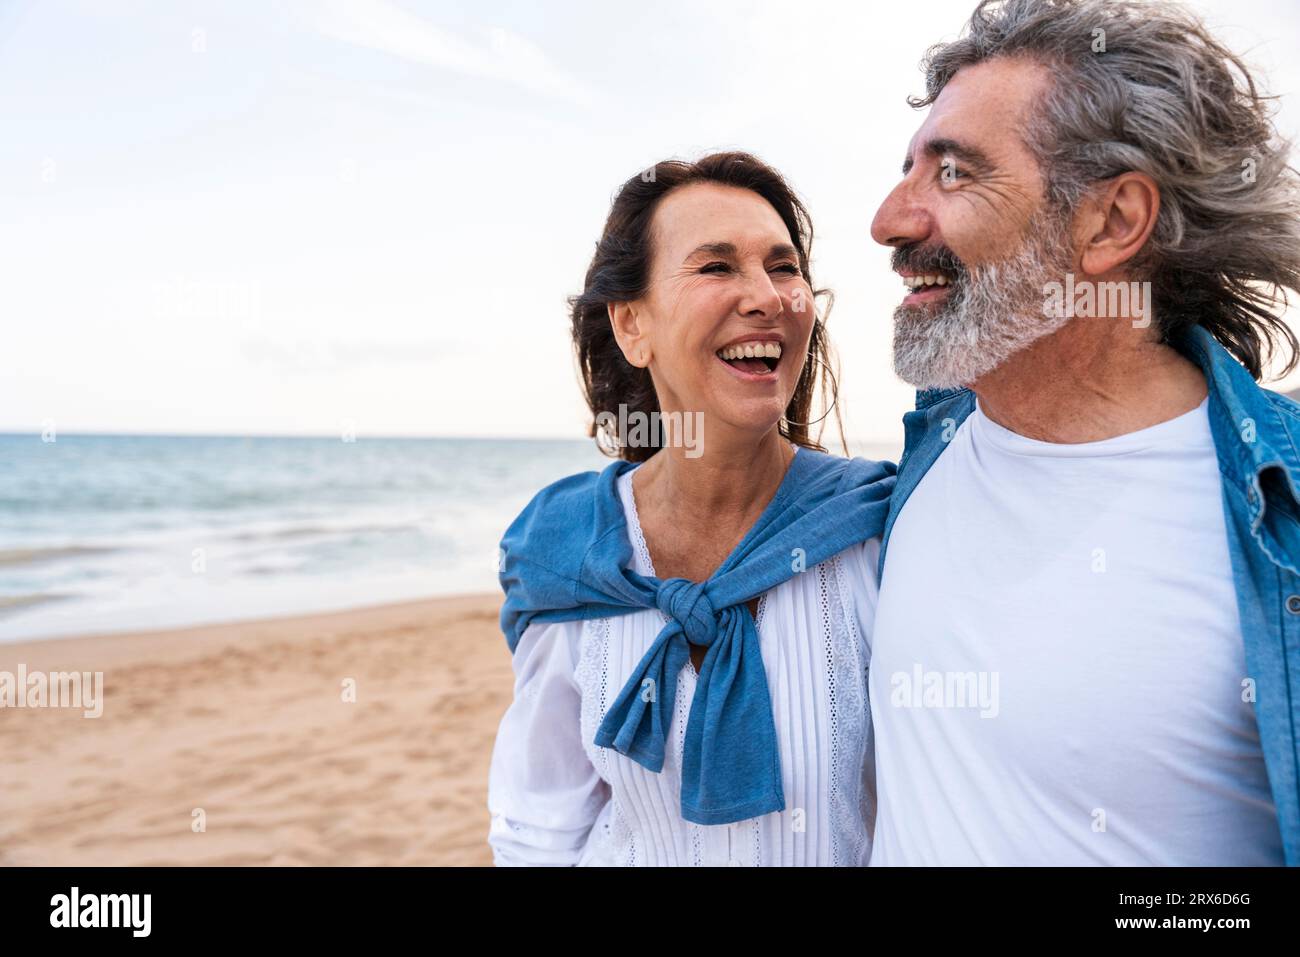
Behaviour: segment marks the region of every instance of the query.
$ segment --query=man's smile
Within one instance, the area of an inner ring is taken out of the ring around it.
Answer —
[[[941,300],[949,295],[953,280],[948,276],[941,273],[900,273],[905,285],[909,292],[903,300],[903,304],[917,304]]]

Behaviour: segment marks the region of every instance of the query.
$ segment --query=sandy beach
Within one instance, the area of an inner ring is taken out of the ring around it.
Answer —
[[[498,596],[486,595],[409,602],[330,613],[150,632],[0,645],[0,671],[103,671],[103,714],[95,719],[68,708],[0,708],[0,752],[6,757],[5,786],[0,789],[0,865],[489,865],[486,800],[488,765],[497,725],[512,696],[510,657],[497,626]],[[343,700],[355,686],[355,701]]]

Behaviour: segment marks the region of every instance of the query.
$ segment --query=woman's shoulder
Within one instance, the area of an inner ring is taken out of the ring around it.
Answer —
[[[869,484],[890,479],[897,474],[896,463],[886,460],[873,460],[858,456],[848,457],[828,452],[802,447],[799,456],[803,461],[803,468],[810,474],[836,480],[842,486],[853,486]]]
[[[531,534],[554,534],[573,530],[575,523],[580,527],[589,527],[595,510],[603,504],[607,505],[611,494],[616,502],[616,482],[619,475],[634,464],[624,461],[614,461],[602,470],[575,473],[552,482],[537,491],[508,526],[507,537],[512,533],[526,530]]]
[[[549,507],[565,507],[574,503],[590,500],[604,471],[589,470],[568,475],[547,484],[533,494],[521,514]]]
[[[551,483],[538,492],[507,528],[498,545],[498,578],[506,599],[501,612],[501,626],[513,650],[525,626],[537,616],[572,609],[583,603],[579,595],[584,570],[591,560],[600,565],[622,549],[610,533],[624,525],[623,509],[614,487],[618,476],[630,463],[616,461],[600,472],[577,473]]]

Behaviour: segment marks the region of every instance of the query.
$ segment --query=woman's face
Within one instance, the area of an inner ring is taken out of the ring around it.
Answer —
[[[812,291],[800,272],[797,252],[781,218],[767,201],[749,190],[709,183],[696,183],[673,190],[659,203],[651,224],[652,249],[647,290],[642,299],[610,308],[616,333],[627,359],[640,367],[648,365],[663,411],[703,412],[703,425],[707,433],[739,431],[763,435],[778,423],[792,396],[804,364],[815,317]]]

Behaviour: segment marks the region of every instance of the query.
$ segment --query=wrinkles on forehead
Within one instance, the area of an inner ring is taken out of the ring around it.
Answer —
[[[674,270],[710,251],[715,258],[734,258],[757,251],[766,258],[784,254],[798,255],[791,236],[779,214],[762,196],[746,189],[716,183],[702,182],[679,187],[662,198],[653,216],[649,233],[652,248],[651,273]]]
[[[1013,178],[1021,185],[1020,192],[1042,196],[1043,178],[1037,159],[1025,140],[1025,129],[1034,119],[1034,112],[1052,83],[1051,73],[1044,64],[1029,59],[1003,57],[962,68],[948,81],[910,142],[904,161],[904,175],[923,159],[939,164],[949,159],[968,168],[975,176],[993,179]]]

